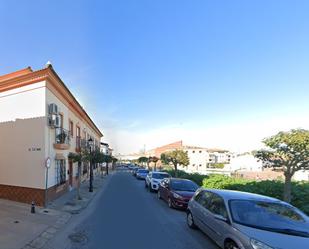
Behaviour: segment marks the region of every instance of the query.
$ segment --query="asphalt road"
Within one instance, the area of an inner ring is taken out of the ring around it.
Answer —
[[[83,243],[73,243],[70,249],[165,249],[219,249],[208,237],[198,230],[191,230],[186,223],[186,216],[185,212],[168,208],[167,204],[163,201],[157,199],[156,193],[149,193],[144,186],[144,181],[136,180],[129,172],[121,171],[113,175],[107,188],[101,196],[96,205],[95,211],[90,214],[86,221],[78,226],[78,230],[87,237],[87,242]]]

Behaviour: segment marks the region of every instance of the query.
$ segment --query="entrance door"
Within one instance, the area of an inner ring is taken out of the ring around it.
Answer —
[[[69,161],[69,185],[72,186],[73,184],[73,163],[70,159]]]

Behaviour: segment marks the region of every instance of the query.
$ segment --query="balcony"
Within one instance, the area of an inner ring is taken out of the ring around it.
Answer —
[[[77,153],[78,151],[78,153],[88,148],[88,144],[86,140],[81,138],[82,137],[77,136],[76,139],[76,145],[75,149]]]
[[[54,148],[60,150],[68,150],[70,147],[70,136],[69,131],[66,130],[62,128],[55,128],[55,141]]]

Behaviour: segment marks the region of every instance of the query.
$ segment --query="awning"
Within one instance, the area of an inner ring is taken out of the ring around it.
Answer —
[[[58,160],[66,160],[66,159],[62,153],[56,153],[55,159]]]

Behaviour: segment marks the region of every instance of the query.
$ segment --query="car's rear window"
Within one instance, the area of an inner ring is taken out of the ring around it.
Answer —
[[[138,170],[138,173],[149,173],[149,171],[147,170]]]
[[[154,174],[153,172],[152,177],[156,179],[160,179],[169,178],[170,177],[169,174],[155,173]]]
[[[175,180],[171,181],[171,189],[172,189],[176,191],[187,191],[194,192],[198,189],[198,185],[195,183],[191,181],[187,180]]]

